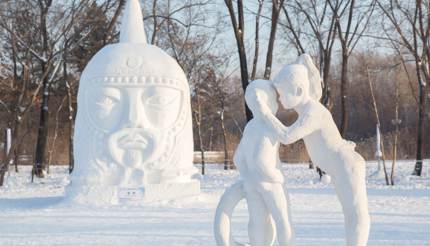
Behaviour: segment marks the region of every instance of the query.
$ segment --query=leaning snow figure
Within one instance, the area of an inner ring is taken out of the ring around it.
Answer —
[[[248,87],[245,94],[246,103],[253,112],[254,118],[246,125],[243,136],[235,153],[234,161],[240,173],[241,180],[227,190],[222,197],[217,209],[215,221],[215,237],[218,246],[241,245],[232,238],[230,226],[231,216],[234,208],[241,199],[246,198],[249,212],[249,219],[248,232],[251,246],[269,246],[274,244],[275,234],[280,246],[293,245],[293,233],[290,221],[288,199],[283,187],[284,177],[280,169],[279,148],[279,137],[272,127],[266,123],[261,112],[260,104],[267,105],[271,113],[275,114],[278,108],[276,92],[269,81],[258,80],[252,82]]]
[[[114,203],[123,198],[141,198],[144,202],[198,194],[200,190],[200,182],[190,177],[197,172],[193,165],[193,144],[189,85],[183,71],[173,58],[157,47],[146,43],[141,9],[138,0],[128,0],[123,17],[119,43],[106,46],[93,57],[83,72],[80,82],[74,144],[75,168],[66,194],[77,202],[86,202]]]
[[[344,213],[347,246],[363,246],[367,244],[370,226],[365,178],[365,160],[354,150],[355,144],[345,140],[341,136],[330,113],[319,101],[322,93],[321,86],[321,79],[317,69],[308,55],[301,55],[295,64],[285,66],[279,74],[274,78],[273,83],[279,95],[281,104],[287,109],[294,109],[299,115],[297,121],[289,127],[285,127],[275,116],[272,109],[264,104],[260,105],[265,116],[263,119],[276,130],[283,144],[291,144],[303,138],[309,155],[314,163],[332,176],[334,185]]]

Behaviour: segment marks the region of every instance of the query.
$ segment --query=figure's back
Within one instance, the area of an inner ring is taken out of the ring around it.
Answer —
[[[263,121],[258,119],[251,119],[246,126],[241,140],[235,154],[235,161],[238,166],[242,165],[242,168],[239,168],[241,175],[248,175],[257,176],[258,179],[266,181],[272,177],[267,177],[259,170],[264,169],[271,170],[275,172],[279,166],[279,142],[273,132],[269,130]]]
[[[343,145],[346,141],[342,138],[330,112],[319,102],[315,102],[312,106],[312,108],[308,115],[310,115],[308,120],[312,120],[316,124],[318,124],[315,131],[308,135],[303,138],[308,152],[313,162],[315,162],[319,167],[325,168],[326,164],[332,161],[337,152],[339,147]]]

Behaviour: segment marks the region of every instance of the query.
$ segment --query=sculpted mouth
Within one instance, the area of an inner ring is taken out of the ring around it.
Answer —
[[[131,167],[141,167],[160,158],[160,154],[165,148],[164,144],[159,145],[162,139],[162,134],[151,133],[140,128],[123,128],[110,135],[108,139],[108,148],[112,159],[120,165]]]
[[[118,147],[122,148],[123,149],[136,149],[140,150],[145,149],[148,147],[148,141],[145,137],[138,133],[134,133],[136,134],[128,134],[125,136],[120,138],[118,142]]]

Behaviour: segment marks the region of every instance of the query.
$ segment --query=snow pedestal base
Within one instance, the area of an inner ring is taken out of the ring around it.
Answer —
[[[190,180],[192,181],[173,183],[147,184],[143,187],[133,187],[133,188],[114,186],[87,186],[73,187],[73,184],[69,185],[66,191],[66,200],[75,203],[93,205],[103,205],[127,203],[129,202],[134,203],[147,203],[166,200],[170,200],[185,197],[197,195],[200,193],[200,182],[197,180]]]
[[[132,188],[117,188],[117,196],[120,202],[125,201],[135,201],[150,202],[174,199],[184,197],[196,195],[200,194],[200,182],[196,180],[192,181],[180,183],[172,183],[150,184],[146,185],[145,187],[136,189]]]

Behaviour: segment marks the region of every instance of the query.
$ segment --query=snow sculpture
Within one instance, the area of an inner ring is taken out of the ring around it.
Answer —
[[[72,176],[72,182],[68,189],[68,193],[73,199],[84,202],[114,202],[123,196],[141,196],[143,201],[170,199],[182,196],[198,194],[200,190],[200,182],[190,177],[198,171],[193,167],[193,144],[189,87],[183,71],[173,58],[157,47],[146,43],[141,9],[138,0],[129,0],[126,6],[121,28],[120,43],[106,46],[93,57],[83,72],[78,93],[78,108],[74,143],[75,149],[75,170]]]
[[[276,98],[276,95],[270,93],[269,87],[261,84],[264,82],[252,83],[249,89],[253,89],[253,85],[266,88],[255,93],[255,100],[245,98],[254,115],[256,121],[264,121],[265,125],[259,122],[259,126],[254,130],[251,138],[247,137],[245,132],[235,156],[235,161],[243,180],[228,188],[221,199],[216,212],[215,221],[215,237],[218,245],[241,245],[233,240],[230,229],[230,219],[234,208],[242,198],[246,196],[250,209],[250,220],[253,221],[252,202],[257,200],[248,199],[249,191],[246,184],[255,185],[258,178],[251,173],[264,173],[271,177],[267,182],[273,182],[278,177],[273,166],[269,173],[262,169],[257,172],[249,172],[242,163],[276,163],[272,160],[278,157],[278,153],[269,156],[274,150],[267,147],[279,140],[282,144],[291,144],[303,138],[308,152],[313,162],[331,175],[338,197],[342,206],[345,220],[346,240],[348,246],[363,246],[367,244],[370,227],[365,178],[365,161],[355,150],[355,144],[342,138],[329,111],[319,102],[322,92],[319,72],[308,55],[304,54],[293,64],[285,66],[275,78],[272,83],[278,93],[282,106],[288,109],[294,109],[299,116],[296,122],[289,127],[284,126],[275,116],[276,108],[269,98]],[[267,211],[256,213],[262,233],[258,234],[261,240],[257,242],[251,239],[251,245],[273,245],[273,228],[269,224],[267,217]],[[266,135],[265,141],[276,139],[268,143],[263,141],[256,148],[252,148],[252,143],[257,143],[263,131]],[[263,159],[258,158],[258,152],[263,153],[267,150],[266,154]],[[246,159],[240,153],[246,150],[249,155]],[[253,230],[250,223],[249,232]],[[272,214],[274,220],[278,219]],[[258,194],[255,190],[252,194]],[[281,245],[288,245],[282,242]],[[260,206],[260,211],[264,211]]]
[[[234,208],[241,199],[246,198],[249,212],[249,219],[248,232],[251,245],[256,246],[273,245],[276,231],[276,236],[280,245],[293,245],[293,233],[289,219],[288,198],[283,189],[284,176],[280,170],[279,147],[279,138],[274,130],[262,118],[260,105],[267,105],[271,113],[275,114],[278,108],[276,97],[276,92],[269,81],[258,80],[252,82],[248,87],[245,94],[246,103],[253,112],[254,118],[246,125],[243,136],[235,153],[234,161],[240,173],[241,180],[228,189],[222,197],[216,212],[215,223],[215,237],[218,246],[241,245],[232,238],[230,227],[230,219]]]
[[[289,127],[285,127],[275,116],[267,105],[260,104],[266,123],[275,129],[283,144],[291,144],[303,138],[309,155],[315,164],[331,175],[338,197],[342,206],[345,220],[347,246],[362,246],[367,244],[370,226],[370,220],[368,209],[365,176],[365,161],[355,150],[355,144],[342,138],[330,113],[319,101],[322,92],[321,87],[321,80],[318,70],[308,55],[304,54],[298,58],[296,64],[286,65],[274,79],[273,83],[278,93],[282,106],[288,109],[294,109],[299,115],[297,121]]]

